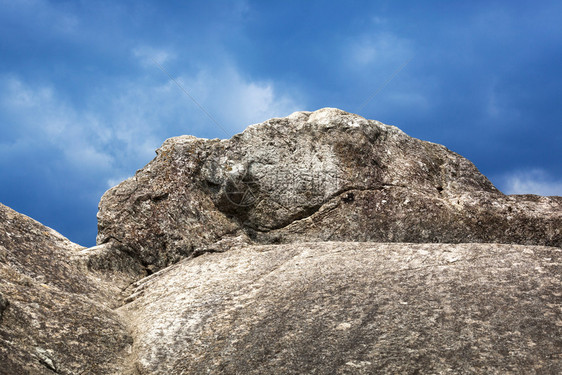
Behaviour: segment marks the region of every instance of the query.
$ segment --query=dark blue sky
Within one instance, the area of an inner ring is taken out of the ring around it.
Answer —
[[[153,158],[155,149],[167,138],[183,134],[222,139],[243,130],[247,125],[296,111],[336,107],[397,126],[414,137],[440,143],[468,158],[505,193],[562,194],[562,1],[340,1],[202,1],[182,2],[160,1],[0,1],[0,202],[47,224],[81,245],[90,246],[95,243],[97,203],[105,190],[131,175]],[[151,60],[160,62],[221,124],[226,133],[209,120]],[[364,104],[403,65],[403,69],[371,100]]]

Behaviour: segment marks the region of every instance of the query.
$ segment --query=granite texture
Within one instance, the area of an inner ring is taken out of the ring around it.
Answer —
[[[137,374],[522,374],[558,374],[562,372],[562,249],[552,247],[488,244],[401,244],[325,242],[239,247],[224,253],[206,254],[191,260],[183,261],[133,285],[129,302],[119,310],[132,318]]]
[[[562,374],[562,197],[506,196],[496,189],[471,162],[442,146],[409,137],[397,128],[335,109],[326,108],[315,112],[300,112],[252,126],[228,140],[209,140],[186,136],[169,139],[158,149],[156,158],[130,178],[105,193],[99,204],[98,246],[85,249],[39,223],[0,204],[0,374],[129,375],[234,374]]]
[[[397,128],[336,109],[326,108],[313,112],[300,112],[252,126],[228,140],[209,140],[186,136],[168,139],[157,152],[156,158],[132,177],[106,192],[99,205],[98,222],[98,244],[108,244],[132,256],[151,273],[228,237],[244,237],[247,243],[262,244],[313,241],[437,242],[441,243],[484,242],[562,246],[562,197],[506,196],[496,189],[471,162],[443,146],[410,137]]]
[[[133,341],[126,324],[115,310],[121,303],[119,280],[87,269],[88,256],[84,255],[84,248],[73,243],[53,230],[0,204],[0,374],[12,375],[37,374],[118,374],[124,367],[124,361],[129,355]]]

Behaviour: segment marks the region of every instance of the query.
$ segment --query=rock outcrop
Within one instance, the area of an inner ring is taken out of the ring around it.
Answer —
[[[132,375],[165,374],[449,374],[562,373],[562,197],[506,196],[499,191],[467,160],[439,145],[414,139],[394,127],[331,108],[313,112],[301,112],[253,126],[229,140],[209,140],[186,136],[168,139],[158,151],[155,159],[129,179],[108,191],[100,201],[98,245],[87,250],[37,222],[0,204],[0,374],[109,374]]]
[[[0,374],[12,375],[27,374],[107,374],[118,373],[125,365],[124,360],[129,354],[133,341],[126,325],[114,309],[120,305],[120,281],[89,270],[87,265],[92,262],[84,252],[84,248],[73,243],[51,229],[0,204]]]
[[[140,374],[521,374],[562,374],[562,249],[549,247],[483,244],[386,244],[329,242],[240,247],[221,254],[209,254],[176,264],[153,277],[137,282],[132,301],[120,309],[134,319],[134,349]]]
[[[484,242],[562,246],[562,197],[505,196],[488,181],[471,162],[440,145],[411,138],[395,127],[335,109],[326,108],[315,112],[297,112],[286,118],[274,119],[252,126],[228,140],[210,140],[184,136],[167,140],[157,152],[157,157],[133,177],[107,192],[100,201],[98,244],[109,244],[131,255],[150,271],[155,271],[227,237],[243,236],[250,243],[281,243],[311,241],[443,242],[451,243]]]

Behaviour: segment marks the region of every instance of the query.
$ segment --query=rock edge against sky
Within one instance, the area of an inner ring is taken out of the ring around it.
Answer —
[[[240,238],[249,243],[284,243],[308,241],[444,242],[450,243],[473,242],[513,243],[562,246],[562,201],[561,197],[505,196],[468,160],[442,146],[410,137],[397,128],[336,109],[325,108],[314,112],[297,112],[285,118],[273,119],[253,126],[227,140],[211,140],[185,136],[168,139],[157,152],[156,158],[132,177],[106,192],[99,205],[98,222],[98,244],[106,244],[129,254],[150,271],[159,269],[221,240]]]
[[[209,140],[186,136],[166,140],[153,161],[128,180],[107,192],[100,202],[98,246],[85,249],[26,216],[0,204],[0,374],[154,374],[243,373],[256,374],[483,373],[487,374],[526,373],[556,374],[562,372],[562,273],[561,262],[562,197],[504,196],[470,162],[442,146],[413,139],[396,128],[333,108],[299,113],[252,126],[229,140]]]

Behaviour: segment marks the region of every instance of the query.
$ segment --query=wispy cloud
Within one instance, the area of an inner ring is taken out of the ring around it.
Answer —
[[[349,44],[349,50],[347,55],[352,66],[357,68],[362,69],[367,65],[382,66],[380,65],[402,63],[413,56],[411,42],[392,33],[388,32],[378,32],[365,34],[355,38]]]
[[[31,152],[37,147],[47,147],[56,151],[55,155],[69,165],[78,168],[106,169],[112,165],[112,158],[95,140],[96,125],[91,117],[78,112],[58,98],[53,88],[48,86],[31,86],[14,77],[1,77],[0,84],[2,95],[0,95],[0,109],[9,116],[8,125],[3,131],[6,138],[2,143],[10,149],[11,153],[18,152]]]
[[[369,116],[374,112],[379,119],[408,107],[410,111],[426,111],[432,106],[429,97],[431,89],[427,84],[422,84],[422,79],[409,73],[416,63],[414,46],[412,40],[400,36],[396,33],[391,31],[385,19],[375,17],[368,29],[349,37],[346,41],[343,48],[345,59],[342,63],[342,73],[349,77],[349,81],[354,87],[353,95],[362,98],[350,110],[359,112],[364,115]]]
[[[153,66],[155,61],[160,64],[165,64],[172,60],[176,57],[174,53],[169,50],[147,46],[139,46],[132,50],[133,54],[143,65],[148,66]]]
[[[304,109],[302,97],[296,92],[286,93],[279,92],[272,81],[253,80],[243,77],[239,70],[232,64],[227,63],[215,69],[202,69],[194,75],[180,75],[177,79],[178,83],[183,87],[216,118],[222,128],[231,134],[225,134],[219,129],[194,106],[189,101],[179,89],[174,88],[173,93],[183,101],[185,107],[192,111],[197,111],[193,115],[193,120],[202,128],[206,128],[221,137],[226,137],[242,130],[248,125],[266,120],[272,117],[285,116],[297,110]]]
[[[5,123],[2,133],[2,154],[6,154],[3,163],[16,162],[15,153],[30,154],[39,147],[49,149],[50,162],[60,165],[77,173],[94,173],[109,184],[114,184],[141,167],[154,156],[154,150],[168,137],[184,134],[227,138],[252,123],[264,121],[271,117],[285,116],[298,109],[302,109],[290,95],[278,92],[273,82],[245,79],[234,65],[227,65],[215,71],[200,70],[196,75],[181,74],[178,79],[220,122],[228,134],[224,133],[205,117],[197,107],[151,62],[153,71],[133,82],[129,81],[108,82],[105,86],[93,90],[85,95],[86,105],[81,107],[71,104],[53,85],[28,83],[14,75],[0,77],[0,105]],[[162,51],[144,49],[137,53],[141,64],[153,54],[163,62],[172,54]]]
[[[541,169],[531,169],[533,170],[519,171],[508,174],[503,177],[501,185],[503,191],[507,194],[533,194],[547,196],[562,196],[562,180],[553,178],[545,171]]]

